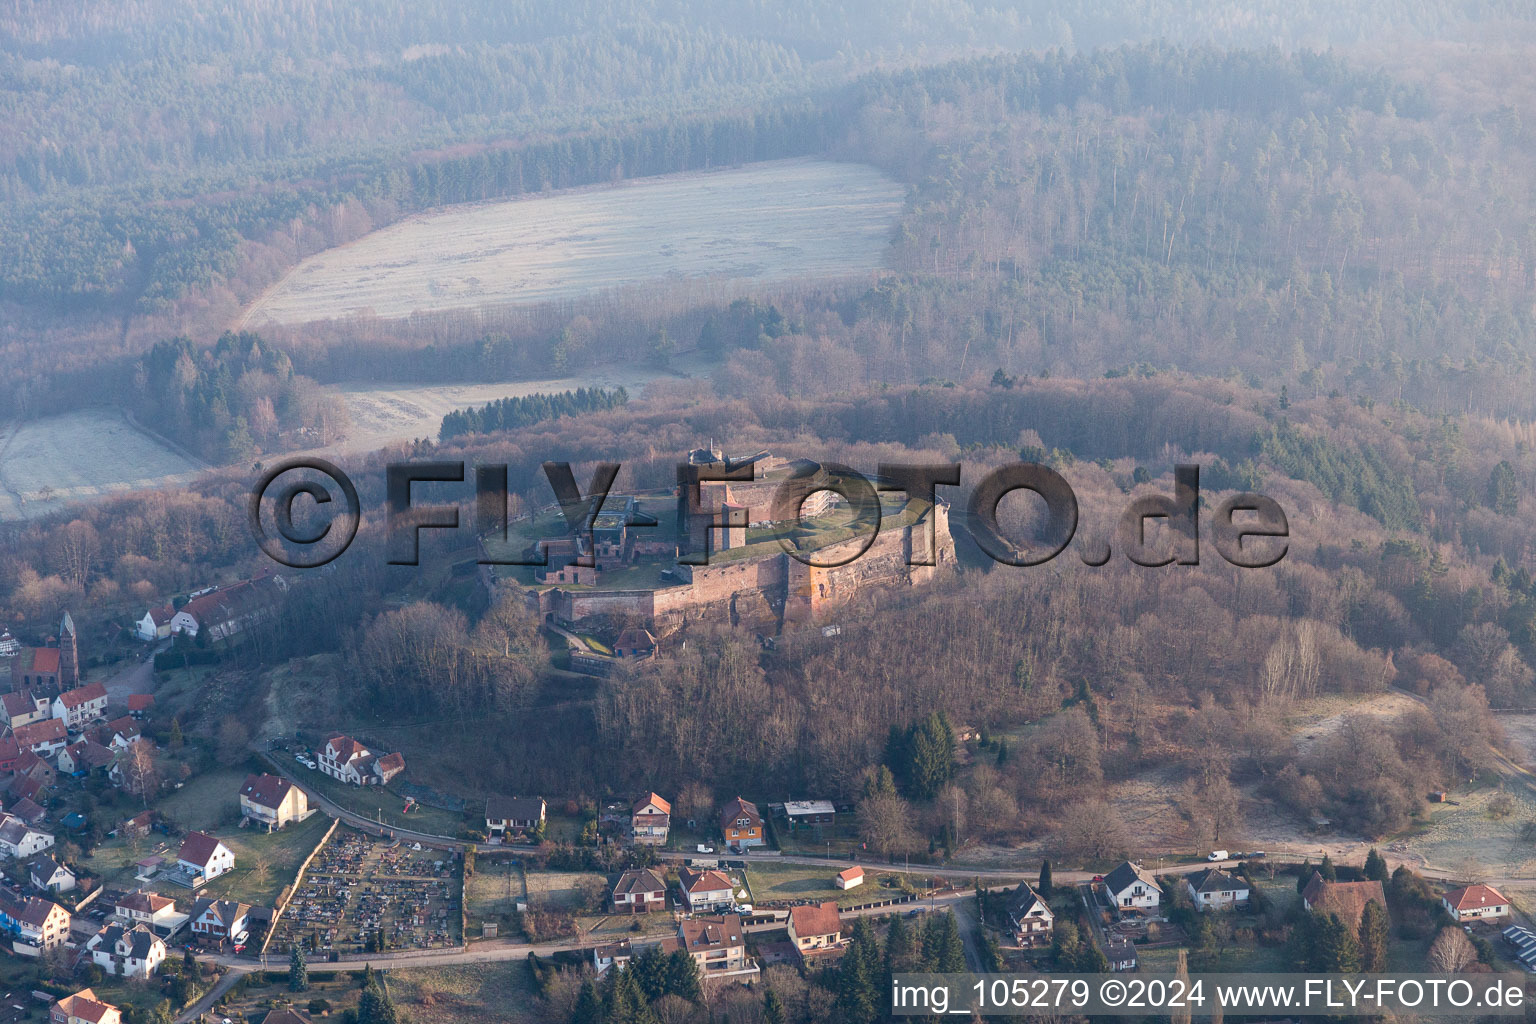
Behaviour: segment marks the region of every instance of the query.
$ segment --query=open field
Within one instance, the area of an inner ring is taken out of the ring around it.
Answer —
[[[359,384],[339,385],[351,419],[342,440],[317,451],[330,454],[357,454],[370,452],[391,444],[423,438],[436,439],[444,416],[449,412],[484,404],[505,398],[557,393],[586,387],[623,388],[636,397],[651,380],[686,375],[699,367],[680,359],[672,371],[654,367],[618,365],[592,368],[576,376],[555,379],[489,383],[473,383],[427,386]]]
[[[68,505],[90,501],[111,493],[185,483],[197,477],[201,467],[133,426],[118,411],[101,409],[75,412],[0,428],[0,520],[41,516]],[[392,444],[437,437],[444,414],[510,397],[557,393],[585,387],[624,388],[637,397],[650,381],[707,372],[707,363],[681,358],[669,369],[621,365],[594,367],[576,376],[551,379],[424,386],[357,383],[338,386],[350,416],[350,424],[339,441],[301,454],[332,456],[367,454]]]
[[[834,901],[843,906],[852,906],[901,895],[899,888],[887,888],[882,884],[887,876],[881,876],[875,866],[866,866],[866,882],[852,890],[838,890],[833,883],[834,876],[848,864],[841,861],[832,861],[828,865],[774,864],[755,862],[745,873],[753,903],[767,905],[777,901]],[[732,877],[740,877],[734,871]]]
[[[242,325],[258,329],[266,322],[288,324],[360,316],[401,317],[420,312],[491,305],[549,302],[661,279],[704,278],[765,281],[854,273],[879,268],[903,195],[901,186],[871,166],[791,159],[714,172],[671,175],[512,200],[462,205],[422,214],[304,260],[248,310]]]
[[[531,970],[525,962],[462,965],[449,967],[407,967],[390,970],[387,977],[391,996],[416,1024],[519,1024],[544,1020],[535,1001]]]
[[[119,412],[107,410],[84,410],[32,421],[13,427],[0,427],[0,519],[39,517],[67,504],[97,498],[108,493],[189,481],[198,475],[200,466],[130,425]]]

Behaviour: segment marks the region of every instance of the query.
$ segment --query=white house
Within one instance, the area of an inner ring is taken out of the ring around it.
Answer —
[[[12,734],[20,750],[26,750],[37,754],[43,758],[51,757],[68,744],[67,731],[64,721],[53,718],[49,718],[13,728]]]
[[[329,738],[317,757],[318,767],[323,773],[343,782],[360,786],[386,784],[403,771],[405,766],[403,755],[398,752],[380,756],[374,753],[357,740],[349,736],[339,734]]]
[[[611,899],[615,908],[626,908],[632,911],[649,911],[653,909],[665,909],[666,903],[665,898],[666,882],[650,868],[626,870],[621,876],[611,892]]]
[[[1161,891],[1154,877],[1139,865],[1125,861],[1104,877],[1103,883],[1112,903],[1122,911],[1133,910],[1156,913],[1160,905]]]
[[[49,856],[34,857],[27,865],[28,876],[33,885],[40,889],[55,893],[69,892],[76,888],[77,879],[72,871]]]
[[[175,900],[150,891],[136,890],[118,899],[115,908],[115,916],[132,924],[144,925],[154,931],[168,935],[186,921],[189,915],[178,913]]]
[[[494,795],[486,800],[486,834],[489,839],[507,841],[541,829],[546,821],[547,805],[541,797],[509,797]]]
[[[79,731],[85,724],[104,716],[108,697],[104,684],[97,682],[63,692],[53,700],[51,713],[53,718],[62,721],[69,731]]]
[[[1207,868],[1186,877],[1185,884],[1198,911],[1206,911],[1226,909],[1248,904],[1251,893],[1248,883],[1218,868]]]
[[[108,974],[141,979],[150,977],[166,959],[167,947],[163,941],[143,926],[110,925],[89,940],[86,945],[93,962]]]
[[[1016,942],[1024,948],[1051,941],[1054,922],[1054,913],[1049,906],[1028,883],[1022,882],[1008,903],[1008,914],[1011,931]]]
[[[0,851],[9,857],[24,860],[52,847],[55,841],[54,836],[29,825],[19,817],[6,813],[0,813]]]
[[[238,943],[244,940],[248,931],[250,906],[240,902],[225,900],[202,900],[194,907],[191,929],[194,935],[204,938],[217,939],[228,939]]]
[[[235,858],[233,852],[215,837],[202,832],[195,831],[187,834],[178,854],[178,865],[198,884],[220,876],[235,867]]]
[[[138,639],[149,642],[165,639],[171,635],[172,625],[176,612],[172,605],[167,604],[157,608],[149,609],[144,616],[136,623],[135,634]]]
[[[729,878],[719,870],[706,870],[699,873],[687,867],[679,870],[680,889],[684,901],[689,911],[706,913],[722,910],[729,910],[735,903],[733,886]]]
[[[272,618],[276,614],[280,600],[288,588],[283,576],[264,571],[249,579],[228,586],[208,589],[195,594],[171,619],[170,632],[195,638],[205,631],[210,642],[227,639],[253,625]]]
[[[1448,891],[1442,896],[1442,904],[1453,920],[1459,922],[1508,917],[1510,913],[1510,901],[1497,890],[1488,885],[1476,884]]]
[[[638,844],[649,845],[664,845],[669,834],[671,803],[652,791],[633,805],[631,817],[631,832],[633,840]]]

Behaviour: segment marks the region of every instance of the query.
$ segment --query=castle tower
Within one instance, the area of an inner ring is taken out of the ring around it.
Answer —
[[[77,688],[80,684],[78,645],[75,627],[70,613],[66,610],[63,614],[58,637],[59,651],[59,683],[61,692]]]

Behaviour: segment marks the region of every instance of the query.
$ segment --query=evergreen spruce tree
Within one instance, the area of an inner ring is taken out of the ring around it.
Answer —
[[[589,978],[582,985],[570,1024],[603,1024],[603,1007],[594,982]]]
[[[1296,886],[1298,894],[1304,890],[1309,882],[1315,870],[1311,864],[1309,859],[1305,859],[1299,871]]]
[[[289,990],[293,992],[302,992],[308,990],[309,986],[307,966],[301,946],[295,942],[291,953],[289,969]]]
[[[947,912],[942,915],[943,921],[940,943],[938,949],[939,957],[936,969],[942,973],[961,973],[967,970],[964,948],[957,923],[952,912]]]
[[[1337,880],[1337,875],[1335,867],[1329,855],[1325,854],[1317,870],[1324,880],[1329,882],[1333,882]]]
[[[903,918],[898,915],[891,915],[886,938],[884,972],[887,983],[892,974],[912,970],[916,949],[914,938]]]
[[[364,988],[358,1004],[358,1024],[398,1024],[398,1013],[392,1000],[376,980]]]
[[[1042,863],[1039,874],[1037,890],[1041,898],[1048,901],[1053,893],[1052,867],[1049,860],[1045,859]]]
[[[880,956],[878,944],[866,918],[860,918],[839,966],[835,987],[834,1018],[852,1024],[873,1024],[880,1017],[881,994],[877,973]]]
[[[765,1024],[785,1024],[785,1012],[782,1000],[774,989],[768,988],[764,996],[763,1013]]]
[[[1378,973],[1387,970],[1390,924],[1387,912],[1378,900],[1372,899],[1364,907],[1359,928],[1360,969],[1365,972]]]
[[[1344,973],[1358,973],[1361,969],[1361,952],[1356,933],[1341,921],[1336,914],[1329,913],[1322,918],[1317,929],[1316,958],[1312,969],[1321,972]]]
[[[666,962],[666,975],[665,992],[690,1001],[697,1001],[701,994],[701,982],[697,963],[686,951],[680,949],[669,953]]]
[[[1367,880],[1379,881],[1384,883],[1389,880],[1389,871],[1385,860],[1373,846],[1369,851],[1364,864],[1364,873]]]

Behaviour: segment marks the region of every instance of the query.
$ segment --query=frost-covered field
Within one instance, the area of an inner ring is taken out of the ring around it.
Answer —
[[[31,421],[13,429],[0,426],[0,519],[29,518],[42,515],[63,505],[97,498],[104,494],[192,480],[200,469],[194,463],[129,425],[118,411],[86,410]]]
[[[555,393],[585,387],[625,387],[632,397],[638,397],[649,381],[672,373],[647,367],[615,366],[583,371],[580,377],[518,382],[414,386],[343,385],[340,389],[352,420],[342,441],[323,450],[327,453],[354,454],[374,451],[391,444],[423,438],[436,440],[443,416],[451,411],[484,404],[507,397],[519,397],[539,393]],[[682,361],[678,368],[697,368]]]
[[[734,170],[666,176],[511,200],[454,206],[422,214],[305,260],[247,311],[245,325],[258,330],[265,321],[287,324],[358,315],[398,317],[421,311],[566,299],[658,279],[712,278],[731,281],[771,281],[862,272],[880,267],[904,196],[900,184],[867,165],[808,160],[764,162]]]

